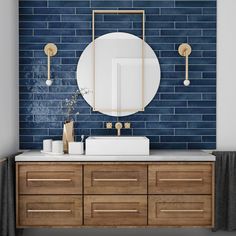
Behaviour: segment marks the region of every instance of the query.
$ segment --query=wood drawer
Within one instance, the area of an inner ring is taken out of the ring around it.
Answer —
[[[123,195],[109,195],[111,196],[103,195],[96,195],[98,196],[90,195],[84,195],[84,225],[105,226],[128,226],[143,225],[147,225],[147,196]]]
[[[167,164],[149,165],[148,173],[149,177],[149,186],[148,190],[149,194],[212,194],[212,164],[171,164],[169,163]]]
[[[84,193],[87,194],[147,194],[147,166],[145,165],[113,165],[107,164],[109,165],[84,165]]]
[[[46,226],[51,226],[49,227],[58,226],[75,226],[82,225],[82,196],[64,195],[42,195],[30,195],[25,195],[23,196],[19,196],[18,207],[18,227],[31,226],[39,226],[37,227]]]
[[[36,163],[38,164],[18,164],[18,188],[19,194],[82,194],[82,166],[77,164],[60,164],[50,163],[42,164]]]
[[[150,195],[148,198],[148,210],[149,214],[148,219],[148,225],[165,226],[195,226],[212,227],[212,197],[207,195],[197,195],[193,196],[189,195]]]

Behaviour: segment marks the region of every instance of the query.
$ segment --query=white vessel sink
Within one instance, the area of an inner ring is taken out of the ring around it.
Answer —
[[[91,136],[86,139],[86,155],[109,155],[113,156],[120,155],[149,155],[149,139],[145,137],[137,136]]]

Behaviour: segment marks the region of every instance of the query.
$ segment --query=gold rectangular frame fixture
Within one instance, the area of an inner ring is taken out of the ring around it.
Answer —
[[[141,52],[142,66],[141,70],[142,82],[142,105],[141,109],[120,109],[122,110],[114,109],[99,109],[99,111],[103,111],[114,112],[112,111],[121,112],[133,112],[144,111],[144,51],[145,31],[145,11],[143,10],[93,10],[92,15],[92,32],[93,52],[93,111],[98,111],[95,107],[95,14],[142,14],[142,47]]]

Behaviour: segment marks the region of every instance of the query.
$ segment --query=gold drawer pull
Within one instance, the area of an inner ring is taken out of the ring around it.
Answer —
[[[166,182],[201,182],[204,180],[201,178],[197,179],[159,179],[159,181]]]
[[[73,180],[71,179],[27,179],[28,182],[70,182]]]
[[[95,180],[93,181],[100,182],[136,182],[139,180],[137,178],[131,179],[111,179],[107,178],[109,179],[96,178],[92,180]]]
[[[137,209],[131,210],[133,209],[122,210],[116,209],[118,210],[114,209],[106,210],[100,209],[102,210],[93,210],[94,212],[99,213],[136,213],[139,211]]]
[[[159,211],[163,212],[167,212],[172,213],[178,212],[183,213],[188,213],[197,212],[195,213],[199,212],[203,212],[205,211],[201,209],[199,210],[191,209],[193,210],[189,209],[191,210],[186,210],[182,209],[181,211],[181,209],[177,210],[178,209],[174,210],[167,210],[163,209]]]
[[[73,211],[71,210],[49,210],[51,209],[45,210],[32,210],[30,209],[26,211],[29,213],[69,213]]]

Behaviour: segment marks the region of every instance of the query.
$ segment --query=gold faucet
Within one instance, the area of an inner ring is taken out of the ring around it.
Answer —
[[[121,134],[121,130],[123,126],[122,123],[118,122],[115,124],[115,127],[117,131],[117,136],[120,136]]]
[[[115,122],[115,128],[117,131],[117,136],[120,136],[121,134],[121,130],[123,127],[122,123],[121,122],[117,122],[116,124]],[[107,122],[106,125],[106,129],[112,129],[113,127],[113,126],[112,122]],[[124,128],[126,129],[130,129],[131,127],[131,123],[127,122],[124,123]]]

